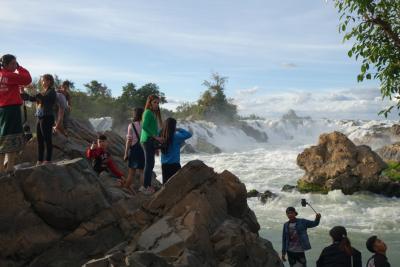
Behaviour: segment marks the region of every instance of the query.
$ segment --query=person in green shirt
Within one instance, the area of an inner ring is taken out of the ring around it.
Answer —
[[[157,141],[161,143],[164,142],[162,138],[158,136],[159,130],[162,124],[161,114],[159,106],[159,97],[155,95],[150,95],[147,99],[143,115],[142,124],[142,130],[140,138],[140,142],[143,148],[145,158],[144,175],[144,187],[141,191],[146,194],[151,194],[155,192],[154,188],[151,185],[151,179],[155,162],[155,157],[157,150],[155,147],[155,142]]]

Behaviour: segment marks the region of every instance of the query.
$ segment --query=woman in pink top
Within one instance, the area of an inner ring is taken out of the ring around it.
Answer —
[[[143,186],[143,171],[145,162],[144,153],[142,148],[140,144],[141,124],[142,116],[143,112],[143,108],[135,108],[133,112],[133,122],[129,124],[128,129],[126,141],[124,160],[128,160],[128,168],[129,166],[128,175],[126,181],[124,185],[128,190],[131,190],[132,181],[135,176],[137,171],[140,176],[140,185]]]

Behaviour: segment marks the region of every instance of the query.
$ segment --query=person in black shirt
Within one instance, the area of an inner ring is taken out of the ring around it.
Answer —
[[[317,267],[362,267],[361,253],[356,249],[352,247],[350,241],[347,236],[347,230],[342,226],[336,226],[331,229],[329,233],[332,238],[333,242],[330,246],[324,248],[316,264]]]
[[[37,109],[36,113],[37,121],[37,130],[36,128],[38,147],[38,165],[43,164],[50,163],[52,158],[52,152],[53,148],[52,143],[52,129],[55,121],[54,110],[54,106],[56,102],[56,92],[54,88],[54,80],[53,76],[49,74],[44,74],[41,79],[41,83],[43,90],[42,92],[35,95],[36,96],[31,96],[25,93],[21,94],[22,98],[26,100],[37,102]],[[45,149],[47,153],[45,158]]]
[[[387,247],[385,243],[374,235],[369,238],[366,242],[366,246],[369,251],[373,253],[375,253],[367,262],[367,267],[389,267],[391,266],[387,259],[386,254]]]

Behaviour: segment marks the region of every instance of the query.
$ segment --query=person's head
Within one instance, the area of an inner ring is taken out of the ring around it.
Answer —
[[[108,145],[107,138],[105,135],[102,134],[98,136],[97,141],[97,146],[101,148],[106,149]]]
[[[67,80],[66,80],[62,82],[61,87],[60,87],[62,91],[64,91],[68,92],[70,88],[71,84],[71,82]]]
[[[139,121],[139,123],[142,119],[142,117],[144,110],[143,108],[137,108],[139,107],[135,108],[134,108],[133,112],[132,116],[133,114],[133,119],[134,123],[135,121]]]
[[[146,102],[144,110],[150,109],[155,115],[158,121],[159,127],[161,127],[162,123],[161,113],[159,105],[160,101],[160,98],[156,95],[149,95]]]
[[[298,214],[294,207],[288,207],[286,210],[286,214],[289,220],[294,220]]]
[[[0,60],[0,69],[4,69],[10,71],[10,72],[14,72],[17,69],[18,65],[17,61],[15,56],[10,54],[5,54],[7,55],[3,55]]]
[[[369,237],[366,242],[366,246],[369,251],[373,253],[377,253],[384,254],[386,253],[387,247],[385,243],[376,236],[375,235],[370,237]]]
[[[169,147],[173,140],[174,134],[175,134],[177,121],[173,118],[168,118],[164,121],[163,126],[161,132],[161,136],[166,144],[165,148],[162,149],[162,152],[165,153],[167,152]]]
[[[50,74],[44,74],[41,78],[41,84],[43,89],[46,90],[50,88],[54,87],[54,82],[55,84],[53,76]]]
[[[350,255],[352,255],[352,250],[351,243],[347,236],[347,232],[344,226],[334,226],[329,232],[329,234],[334,242],[340,243],[339,244],[339,248],[347,254]]]
[[[155,111],[159,110],[159,108],[160,98],[158,96],[154,95],[149,95],[146,102],[145,109],[152,109],[150,110]]]

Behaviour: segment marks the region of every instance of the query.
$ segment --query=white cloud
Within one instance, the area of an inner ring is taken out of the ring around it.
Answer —
[[[310,116],[313,118],[319,118],[323,117],[334,118],[361,119],[378,119],[377,113],[381,110],[394,102],[382,101],[380,97],[380,92],[378,88],[367,88],[363,89],[329,90],[317,92],[296,91],[280,93],[274,93],[262,95],[258,95],[257,98],[247,97],[235,98],[235,102],[238,106],[240,114],[255,114],[267,117],[278,117],[285,113],[288,109],[293,109],[300,114]]]
[[[259,91],[260,88],[258,86],[254,86],[254,87],[246,89],[237,90],[238,97],[239,96],[243,96],[252,95]]]

